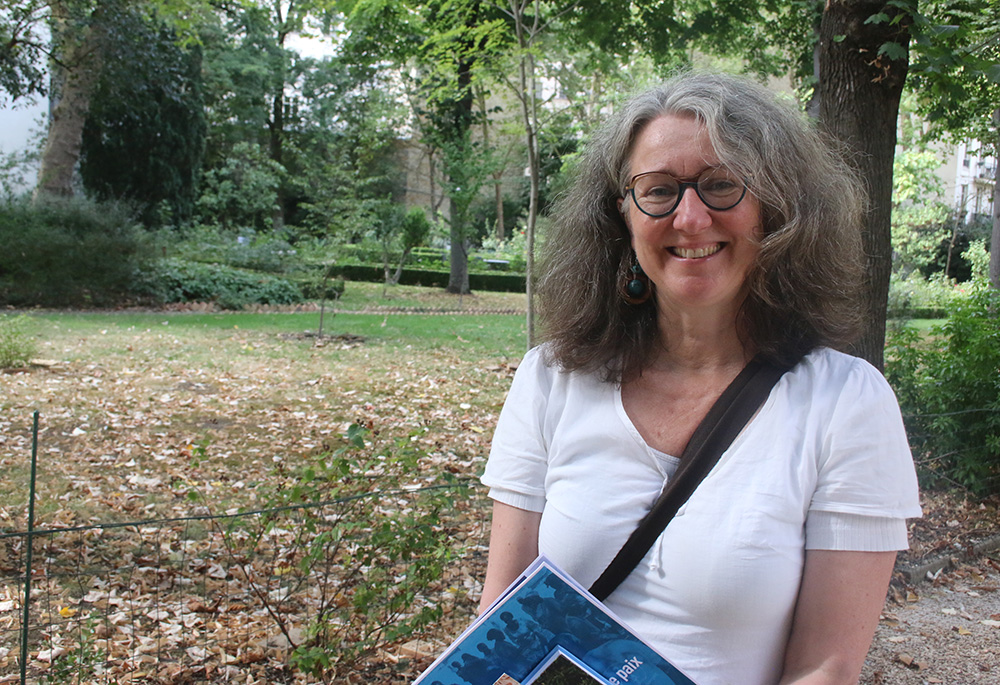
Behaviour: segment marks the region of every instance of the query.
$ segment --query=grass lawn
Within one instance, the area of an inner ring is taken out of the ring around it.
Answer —
[[[32,411],[40,411],[39,517],[42,524],[59,515],[61,522],[181,512],[189,489],[211,494],[224,507],[251,504],[257,493],[251,484],[265,480],[272,465],[283,460],[294,462],[327,446],[352,422],[363,421],[395,435],[421,429],[430,445],[445,445],[448,452],[478,465],[509,382],[510,370],[524,352],[524,319],[515,315],[325,314],[325,337],[318,338],[319,313],[210,313],[118,312],[110,313],[33,313],[39,356],[49,365],[0,375],[0,467],[7,475],[0,483],[0,524],[8,526],[23,514]],[[68,493],[91,492],[96,481],[102,493],[128,492],[129,507],[105,496],[66,497]],[[137,473],[160,481],[157,486],[129,486],[128,477]],[[194,445],[205,445],[205,458],[194,464],[190,454]]]

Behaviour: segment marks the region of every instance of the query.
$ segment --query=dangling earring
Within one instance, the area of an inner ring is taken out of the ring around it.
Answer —
[[[638,305],[647,301],[652,296],[652,291],[648,277],[643,271],[637,260],[627,269],[621,290],[621,295],[624,301],[631,305]]]

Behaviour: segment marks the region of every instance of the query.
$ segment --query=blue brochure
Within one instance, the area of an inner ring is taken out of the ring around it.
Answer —
[[[527,685],[531,682],[546,683],[541,675],[553,660],[563,659],[581,667],[577,679],[562,682],[608,685],[695,685],[690,680],[621,622],[612,612],[547,558],[541,556],[415,681],[413,685],[493,685],[498,682]]]

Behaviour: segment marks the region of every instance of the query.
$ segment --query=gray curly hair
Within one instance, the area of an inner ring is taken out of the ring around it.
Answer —
[[[860,230],[866,199],[857,176],[797,108],[749,79],[722,74],[686,73],[630,99],[589,141],[573,183],[552,209],[553,222],[542,257],[543,270],[538,288],[540,314],[550,355],[563,369],[597,371],[608,380],[621,382],[640,373],[654,349],[671,332],[658,330],[655,301],[630,306],[619,295],[624,274],[634,261],[629,232],[616,205],[631,177],[630,159],[636,135],[652,120],[667,114],[693,116],[705,126],[720,162],[745,178],[761,206],[762,234],[760,252],[747,277],[748,294],[740,312],[739,331],[748,349],[785,363],[821,344],[841,349],[854,340],[859,329],[863,259]]]

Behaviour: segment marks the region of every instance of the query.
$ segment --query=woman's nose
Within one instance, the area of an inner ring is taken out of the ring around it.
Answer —
[[[673,225],[675,229],[687,232],[694,232],[703,230],[711,226],[712,220],[709,208],[703,202],[693,187],[686,187],[683,191],[678,205],[673,213]]]

